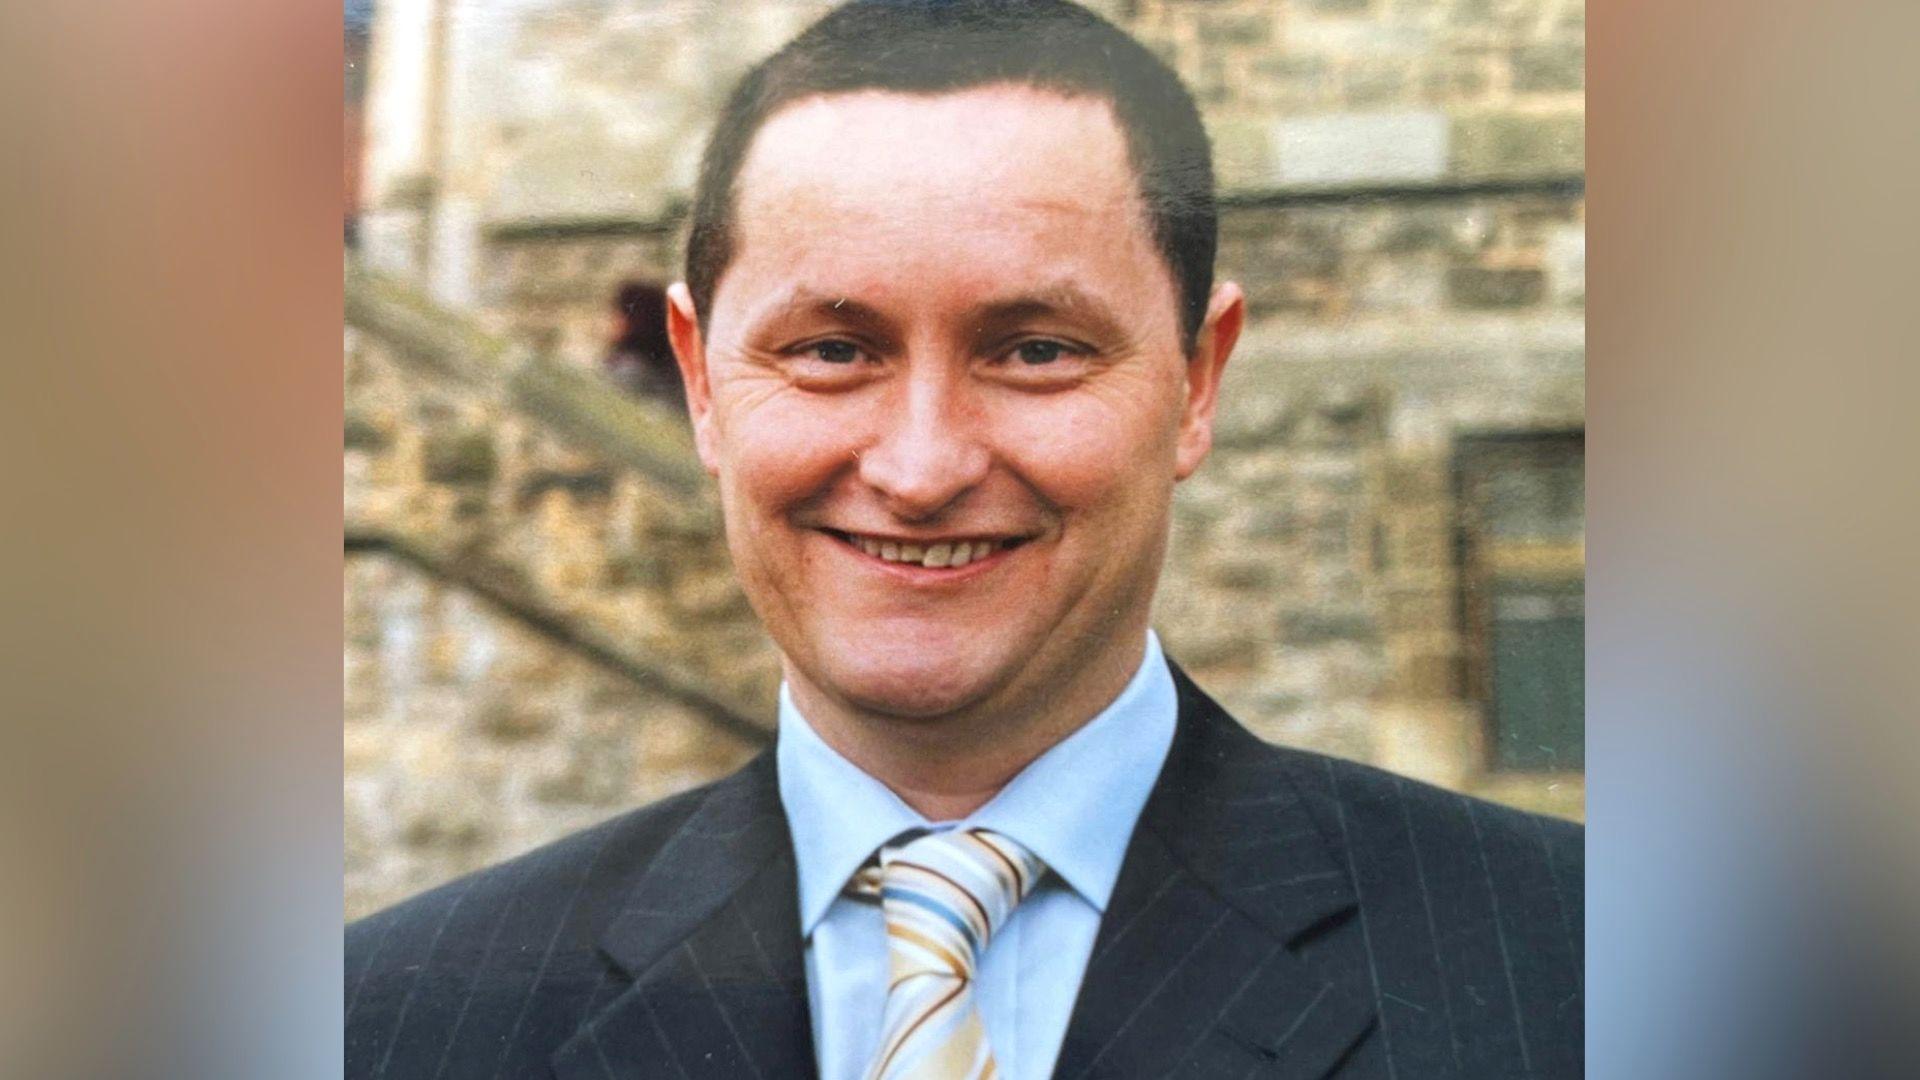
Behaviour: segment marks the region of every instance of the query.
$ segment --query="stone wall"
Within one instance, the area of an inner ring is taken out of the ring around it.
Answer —
[[[1584,425],[1584,224],[1579,3],[1500,0],[1139,1],[1098,4],[1172,59],[1201,96],[1227,185],[1219,269],[1248,288],[1251,324],[1227,376],[1215,456],[1178,493],[1169,565],[1154,618],[1172,653],[1264,737],[1365,760],[1507,802],[1579,817],[1584,793],[1579,771],[1518,773],[1492,768],[1485,695],[1473,680],[1457,457],[1472,435],[1579,431]],[[703,128],[732,74],[825,6],[813,3],[668,3],[449,3],[490,74],[467,81],[459,104],[469,160],[411,184],[369,181],[375,217],[363,256],[412,273],[501,332],[587,365],[598,359],[612,290],[625,277],[676,277],[685,186]],[[348,560],[348,909],[355,914],[733,767],[760,741],[584,659],[422,565],[371,549]],[[348,337],[348,516],[350,529],[436,538],[440,549],[507,575],[524,594],[636,651],[766,703],[775,661],[731,580],[711,515],[562,444],[493,405],[401,374],[376,341]],[[439,220],[473,223],[461,289],[435,268],[432,218],[451,190],[468,207]],[[370,161],[421,161],[371,146]]]
[[[1469,434],[1579,431],[1584,415],[1583,280],[1563,249],[1580,246],[1582,203],[1576,195],[1480,196],[1235,209],[1225,218],[1221,273],[1245,282],[1256,316],[1226,374],[1215,455],[1179,492],[1171,553],[1155,619],[1170,647],[1199,679],[1268,738],[1351,757],[1532,808],[1578,816],[1584,789],[1578,774],[1520,777],[1491,771],[1485,752],[1485,706],[1466,685],[1454,462],[1459,440]]]
[[[447,301],[478,307],[498,301],[482,279],[487,232],[504,224],[663,221],[687,198],[707,127],[738,75],[832,5],[817,0],[384,0],[376,10],[370,79],[365,256],[378,264],[417,274]],[[1578,0],[1107,0],[1090,4],[1158,50],[1193,87],[1213,136],[1222,184],[1230,192],[1383,183],[1411,184],[1578,175],[1584,166],[1584,4]]]
[[[770,715],[778,668],[736,586],[710,514],[569,447],[482,398],[407,376],[376,340],[348,334],[345,515],[350,544],[345,591],[346,878],[348,915],[364,913],[617,812],[703,782],[740,764],[767,736],[716,723],[713,716],[600,664],[461,583],[477,579],[653,662],[719,687]],[[420,542],[426,563],[365,544],[370,539]]]

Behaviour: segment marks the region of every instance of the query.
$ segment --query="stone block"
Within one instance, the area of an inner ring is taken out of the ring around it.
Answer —
[[[603,465],[584,469],[535,468],[526,470],[515,487],[515,497],[521,506],[534,506],[551,493],[558,493],[579,503],[591,503],[603,501],[611,496],[614,480],[614,473]]]
[[[1376,233],[1370,248],[1381,255],[1404,257],[1417,254],[1446,253],[1454,250],[1459,229],[1455,211],[1450,208],[1411,206],[1400,211]]]
[[[1450,128],[1450,172],[1463,179],[1515,178],[1570,175],[1584,172],[1584,114],[1575,111],[1540,114],[1499,111],[1479,111],[1454,115]]]
[[[1558,227],[1550,231],[1543,244],[1543,263],[1547,276],[1547,289],[1551,302],[1562,305],[1575,305],[1585,302],[1585,254],[1586,236],[1584,224],[1577,223]]]
[[[1216,623],[1206,628],[1188,628],[1168,638],[1167,648],[1183,666],[1193,670],[1206,669],[1223,669],[1246,670],[1256,666],[1261,646],[1255,635],[1246,633],[1242,628]]]
[[[1519,267],[1455,266],[1447,272],[1447,291],[1450,302],[1457,307],[1472,309],[1508,309],[1529,307],[1539,304],[1546,294],[1546,274],[1538,268]]]
[[[1354,112],[1279,120],[1274,128],[1278,183],[1290,186],[1331,186],[1391,182],[1425,182],[1439,179],[1446,172],[1450,153],[1450,124],[1443,113],[1421,110]]]
[[[1323,222],[1294,221],[1283,231],[1268,239],[1266,245],[1267,263],[1262,269],[1271,280],[1288,283],[1336,279],[1342,274],[1346,256],[1347,239],[1337,227]]]
[[[1271,125],[1260,119],[1225,117],[1208,120],[1207,127],[1212,144],[1218,185],[1222,190],[1255,189],[1270,186],[1273,181],[1274,167]]]
[[[348,409],[343,418],[343,436],[345,449],[349,451],[357,450],[377,453],[387,448],[391,442],[391,435],[388,429],[368,416],[362,410]]]
[[[1438,105],[1467,105],[1484,100],[1492,90],[1494,63],[1485,51],[1477,49],[1457,49],[1430,57],[1422,85],[1425,100]]]
[[[1225,518],[1231,507],[1230,497],[1204,471],[1176,489],[1174,507],[1175,529],[1187,529],[1195,536],[1204,535]],[[1216,438],[1215,446],[1218,451],[1222,445]]]
[[[1394,698],[1404,700],[1451,700],[1459,698],[1463,692],[1463,681],[1460,658],[1451,653],[1422,652],[1396,660],[1385,689]]]
[[[1295,716],[1311,705],[1311,701],[1304,695],[1284,689],[1269,689],[1258,694],[1255,709],[1261,715],[1277,719]]]
[[[357,220],[358,256],[368,268],[408,279],[417,274],[421,262],[425,215],[420,209],[410,206],[388,209],[364,209]]]
[[[1272,590],[1279,580],[1279,570],[1273,557],[1258,553],[1235,552],[1216,555],[1207,565],[1206,576],[1211,583],[1225,589],[1264,592]]]
[[[1197,32],[1204,48],[1212,50],[1249,48],[1266,44],[1271,39],[1275,18],[1273,9],[1258,8],[1250,10],[1210,13],[1198,23]]]
[[[1324,671],[1324,697],[1333,700],[1368,700],[1378,695],[1388,673],[1387,663],[1382,649],[1372,641],[1336,643],[1318,651]]]
[[[1339,703],[1309,702],[1292,714],[1272,718],[1256,717],[1249,723],[1262,738],[1316,752],[1357,761],[1375,760],[1370,708],[1362,703]]]
[[[1270,50],[1257,57],[1250,66],[1252,82],[1262,91],[1262,99],[1271,106],[1284,110],[1318,109],[1325,106],[1336,87],[1329,64],[1323,56],[1290,49]]]
[[[424,479],[431,483],[456,484],[470,483],[485,484],[494,478],[497,467],[497,457],[490,433],[483,430],[432,433],[423,443],[422,472]]]
[[[1234,85],[1225,60],[1217,55],[1203,54],[1196,64],[1190,66],[1180,74],[1198,103],[1214,112],[1226,104],[1233,94]]]
[[[1584,88],[1585,44],[1577,40],[1525,45],[1514,50],[1511,60],[1512,86],[1516,93],[1578,92]]]
[[[1322,560],[1344,560],[1351,556],[1354,539],[1351,516],[1343,511],[1334,511],[1309,523],[1305,530],[1308,551],[1314,558]]]
[[[1415,569],[1451,566],[1453,559],[1452,531],[1443,516],[1427,514],[1399,516],[1388,528],[1388,542],[1391,564],[1397,568]]]
[[[1372,642],[1378,639],[1376,622],[1371,615],[1361,610],[1315,607],[1284,613],[1281,620],[1282,642],[1294,646],[1307,646],[1338,642]]]
[[[1408,58],[1388,56],[1379,58],[1365,57],[1351,61],[1344,68],[1341,98],[1347,107],[1355,109],[1372,109],[1391,108],[1405,104],[1412,95],[1414,86],[1413,61]]]
[[[1419,20],[1400,18],[1319,18],[1290,13],[1284,24],[1284,47],[1298,52],[1345,58],[1362,56],[1377,57],[1390,55],[1413,57],[1432,50],[1432,28]]]
[[[530,792],[538,802],[602,805],[618,802],[625,796],[631,773],[632,742],[612,725],[603,723],[594,725],[595,730],[571,733],[569,737],[546,747],[534,772]]]
[[[1497,26],[1499,13],[1494,0],[1458,0],[1449,10],[1449,18],[1453,25],[1465,29],[1485,29]]]
[[[1379,438],[1384,431],[1385,404],[1376,393],[1344,384],[1331,384],[1322,388],[1319,397],[1302,410],[1293,431],[1296,446],[1339,451],[1352,451]]]
[[[749,611],[745,596],[730,575],[687,576],[674,582],[671,599],[676,611],[695,621],[726,621],[744,617]]]
[[[1382,493],[1388,501],[1397,505],[1408,505],[1434,502],[1448,497],[1450,482],[1447,461],[1437,458],[1405,458],[1389,462],[1382,471]]]
[[[1284,543],[1298,535],[1301,523],[1299,514],[1289,500],[1273,499],[1260,501],[1250,506],[1243,507],[1232,520],[1235,530],[1246,537]]]
[[[1295,415],[1285,397],[1265,387],[1256,387],[1234,379],[1231,366],[1228,374],[1229,386],[1223,393],[1214,433],[1215,445],[1218,449],[1259,448],[1282,442],[1289,438]]]
[[[605,583],[612,589],[657,591],[670,588],[674,575],[674,567],[671,561],[657,552],[641,550],[624,552],[610,557],[606,569]]]
[[[1442,590],[1406,588],[1394,588],[1387,591],[1382,604],[1382,627],[1388,634],[1451,632],[1456,624],[1455,600],[1452,594]]]
[[[1417,261],[1376,259],[1359,272],[1352,294],[1355,310],[1363,312],[1415,312],[1436,310],[1441,307],[1444,296],[1444,269],[1435,258]]]
[[[1411,778],[1459,790],[1479,768],[1481,757],[1479,720],[1473,709],[1456,704],[1392,702],[1372,706],[1374,762]]]
[[[1299,463],[1293,456],[1269,447],[1263,447],[1253,452],[1222,455],[1214,470],[1229,490],[1238,495],[1254,494],[1265,496],[1285,488],[1290,480],[1298,473]]]
[[[474,714],[473,724],[482,733],[491,738],[508,743],[525,742],[548,734],[554,729],[555,719],[552,711],[525,700],[502,696],[488,699],[479,705]]]

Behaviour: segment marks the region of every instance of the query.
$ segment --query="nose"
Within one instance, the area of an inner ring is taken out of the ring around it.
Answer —
[[[887,510],[903,520],[920,520],[935,517],[983,481],[989,469],[992,456],[983,439],[983,419],[962,388],[943,374],[928,373],[905,380],[898,395],[885,406],[874,437],[859,453],[861,480],[882,498]]]

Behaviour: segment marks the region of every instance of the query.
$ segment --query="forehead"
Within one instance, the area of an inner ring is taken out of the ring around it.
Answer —
[[[744,262],[802,245],[813,259],[885,253],[903,260],[944,250],[947,262],[982,255],[1010,260],[1059,259],[1073,252],[1157,263],[1124,137],[1107,102],[1022,86],[996,85],[938,94],[865,91],[808,98],[777,111],[755,136],[735,187],[736,260]]]

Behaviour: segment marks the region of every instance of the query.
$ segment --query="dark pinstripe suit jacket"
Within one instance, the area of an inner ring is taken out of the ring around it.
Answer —
[[[1433,789],[1363,766],[1269,746],[1255,739],[1176,669],[1181,711],[1174,746],[1129,846],[1060,1055],[1057,1077],[1423,1078],[1572,1077],[1582,1073],[1582,830]],[[793,856],[769,753],[728,779],[606,823],[353,924],[346,932],[346,1072],[349,1077],[769,1078],[814,1076]]]

